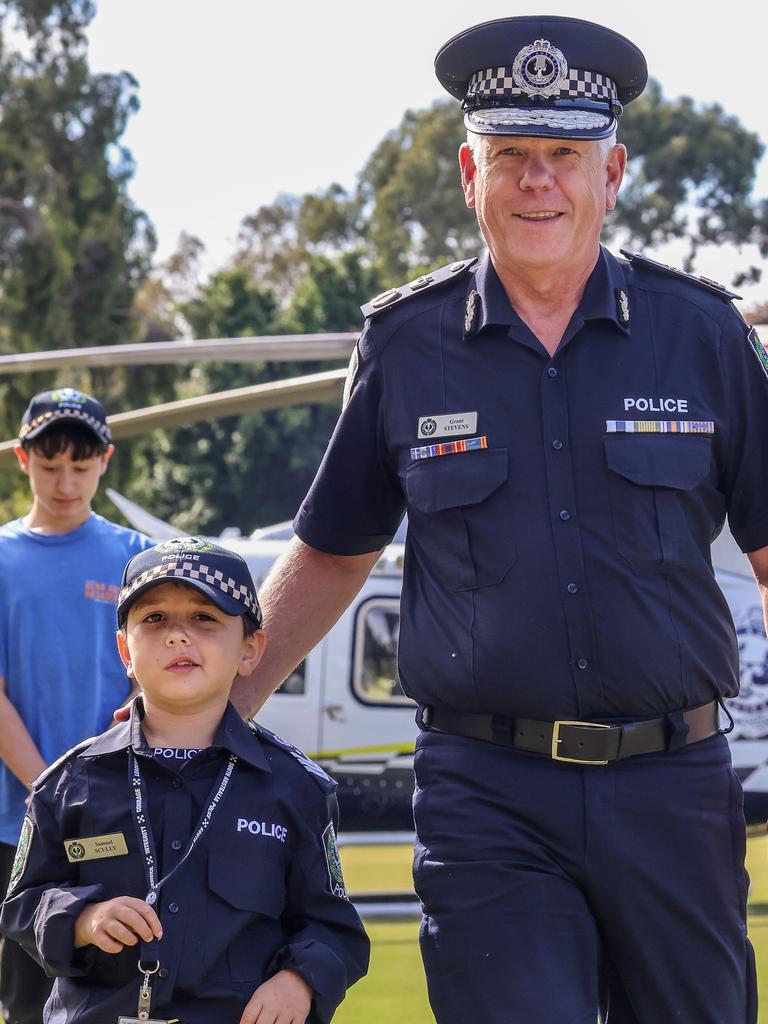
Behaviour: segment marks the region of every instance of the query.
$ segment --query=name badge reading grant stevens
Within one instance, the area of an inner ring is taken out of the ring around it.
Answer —
[[[70,863],[76,863],[87,860],[104,859],[119,856],[127,855],[128,851],[123,832],[96,836],[71,839],[64,842],[67,858]]]
[[[418,431],[417,435],[419,439],[430,439],[460,434],[472,434],[476,432],[478,415],[475,411],[429,416],[421,416],[418,421]]]

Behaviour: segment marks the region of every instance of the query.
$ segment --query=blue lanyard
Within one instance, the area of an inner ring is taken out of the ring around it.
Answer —
[[[146,903],[153,907],[157,903],[159,891],[164,884],[174,877],[190,856],[193,850],[204,836],[233,776],[238,760],[237,755],[231,754],[206,800],[206,805],[182,856],[173,869],[162,878],[158,878],[158,864],[153,834],[149,819],[148,802],[145,783],[141,773],[139,762],[133,750],[129,748],[129,778],[134,791],[133,816],[140,848],[143,853],[147,886]]]

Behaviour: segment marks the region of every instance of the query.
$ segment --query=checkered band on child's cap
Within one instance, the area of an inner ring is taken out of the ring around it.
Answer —
[[[23,441],[26,436],[33,432],[39,432],[41,428],[61,419],[76,420],[87,426],[106,444],[111,443],[112,437],[110,429],[108,425],[94,416],[81,410],[69,408],[65,410],[58,409],[46,411],[28,422],[21,425],[18,434],[18,438]]]
[[[252,578],[246,562],[238,554],[198,538],[179,538],[145,550],[132,558],[126,567],[118,600],[118,621],[122,624],[130,607],[141,593],[164,580],[186,582],[201,592],[226,614],[235,615],[248,614],[261,628],[261,613]]]
[[[513,66],[491,67],[472,74],[464,104],[465,108],[481,107],[490,99],[527,96],[528,92],[515,83]],[[613,100],[617,97],[616,85],[610,78],[597,72],[570,68],[567,77],[556,94],[557,98],[582,98],[598,100]]]

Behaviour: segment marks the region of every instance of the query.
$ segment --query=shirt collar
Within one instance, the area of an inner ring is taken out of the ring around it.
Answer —
[[[236,755],[253,767],[269,772],[271,769],[260,742],[251,729],[240,716],[232,704],[228,703],[215,733],[212,746],[222,748]],[[132,704],[129,721],[119,724],[96,738],[79,756],[88,758],[114,753],[132,748],[136,753],[149,754],[151,750],[141,730],[141,723],[143,716],[143,705],[141,697],[137,697]]]
[[[621,263],[606,249],[601,245],[597,262],[587,282],[577,313],[583,321],[598,319],[609,319],[624,333],[628,335],[631,314],[626,281]],[[511,305],[490,258],[487,253],[476,272],[472,286],[478,294],[480,308],[474,335],[490,324],[508,327],[523,324]]]

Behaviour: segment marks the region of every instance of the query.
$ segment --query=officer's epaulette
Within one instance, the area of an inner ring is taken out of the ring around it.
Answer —
[[[320,766],[299,749],[250,718],[246,720],[248,726],[255,735],[267,742],[290,754],[318,783],[325,792],[330,787],[335,788],[336,782]]]
[[[455,280],[477,265],[479,261],[477,257],[454,262],[438,268],[403,285],[389,289],[376,296],[360,308],[363,314],[367,319],[405,301],[416,294],[421,294],[450,280]]]
[[[721,284],[704,276],[695,275],[652,259],[641,253],[634,253],[621,249],[621,254],[627,258],[631,265],[643,267],[699,286],[729,301],[733,299],[741,299],[740,295],[731,291]]]
[[[56,760],[44,769],[36,779],[32,783],[30,789],[35,790],[52,774],[66,762],[72,759],[84,749],[88,747],[97,738],[94,736],[83,740],[65,752]]]

